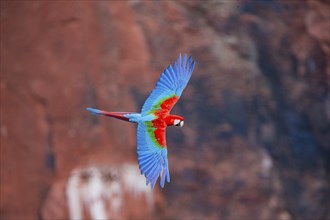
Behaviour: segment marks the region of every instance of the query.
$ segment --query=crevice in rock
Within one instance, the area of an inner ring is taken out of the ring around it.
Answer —
[[[54,152],[54,141],[53,139],[54,135],[53,126],[53,121],[51,117],[47,108],[48,102],[47,104],[47,99],[41,96],[30,91],[29,95],[37,104],[41,106],[43,114],[42,118],[47,126],[46,149],[47,147],[45,159],[45,163],[46,167],[50,170],[53,175],[55,174],[56,164],[55,165],[56,160]]]

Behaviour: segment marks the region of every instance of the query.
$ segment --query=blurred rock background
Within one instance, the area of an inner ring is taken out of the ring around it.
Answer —
[[[1,188],[0,219],[46,219],[80,217],[92,219],[103,210],[106,217],[119,218],[226,219],[329,219],[329,133],[330,103],[329,98],[330,8],[328,0],[282,1],[149,1],[1,1]],[[92,116],[86,111],[85,107],[94,107],[115,111],[139,111],[165,67],[176,59],[179,53],[192,54],[197,63],[193,76],[180,101],[172,111],[185,117],[185,125],[182,129],[168,128],[169,161],[172,181],[161,191],[159,185],[152,193],[152,208],[147,206],[148,188],[140,189],[145,195],[132,193],[130,186],[136,186],[139,181],[138,171],[122,171],[130,164],[137,165],[135,149],[135,125],[112,119]],[[87,198],[84,193],[90,184],[96,184]],[[80,204],[73,215],[72,204]],[[70,202],[72,198],[78,198],[78,203]]]

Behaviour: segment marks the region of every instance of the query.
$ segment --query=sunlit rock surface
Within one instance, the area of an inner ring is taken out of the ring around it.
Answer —
[[[101,219],[136,218],[146,218],[154,216],[154,208],[156,207],[154,193],[151,188],[146,186],[146,181],[136,166],[130,164],[126,164],[121,166],[94,166],[73,170],[66,181],[56,181],[51,187],[42,208],[42,218],[45,219],[90,219],[97,220]],[[65,201],[66,203],[59,203]]]

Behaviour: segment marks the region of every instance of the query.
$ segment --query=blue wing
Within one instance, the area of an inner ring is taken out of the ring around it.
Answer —
[[[159,146],[153,138],[155,138],[152,135],[154,127],[146,122],[138,123],[137,134],[137,148],[138,160],[141,172],[145,176],[147,180],[147,186],[150,182],[153,189],[159,177],[161,177],[160,184],[163,189],[165,182],[165,177],[168,183],[170,181],[170,177],[168,165],[167,153],[167,149]],[[164,137],[165,135],[165,127],[164,129]]]
[[[162,101],[168,98],[175,96],[180,97],[184,88],[185,88],[192,74],[195,64],[191,56],[187,59],[186,53],[182,59],[181,55],[180,53],[178,60],[173,65],[169,65],[167,69],[161,74],[160,78],[152,92],[145,102],[142,108],[141,112],[142,116],[149,114],[152,111],[158,109],[155,109]]]

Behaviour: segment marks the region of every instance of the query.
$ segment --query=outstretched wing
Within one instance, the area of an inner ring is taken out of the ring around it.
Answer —
[[[165,182],[165,177],[168,183],[170,181],[170,177],[168,165],[167,153],[166,142],[164,141],[159,142],[157,139],[165,140],[165,127],[155,128],[151,122],[139,122],[137,130],[137,148],[138,160],[141,172],[145,176],[147,180],[147,186],[150,182],[153,189],[159,177],[161,177],[160,184],[163,189]]]
[[[152,92],[145,102],[142,108],[141,112],[142,116],[147,115],[156,111],[162,108],[162,109],[166,108],[169,112],[177,101],[181,95],[183,90],[186,86],[190,78],[194,68],[195,64],[191,56],[187,59],[186,53],[182,59],[181,55],[180,53],[178,60],[173,65],[169,65],[167,69],[161,74],[160,78]]]

